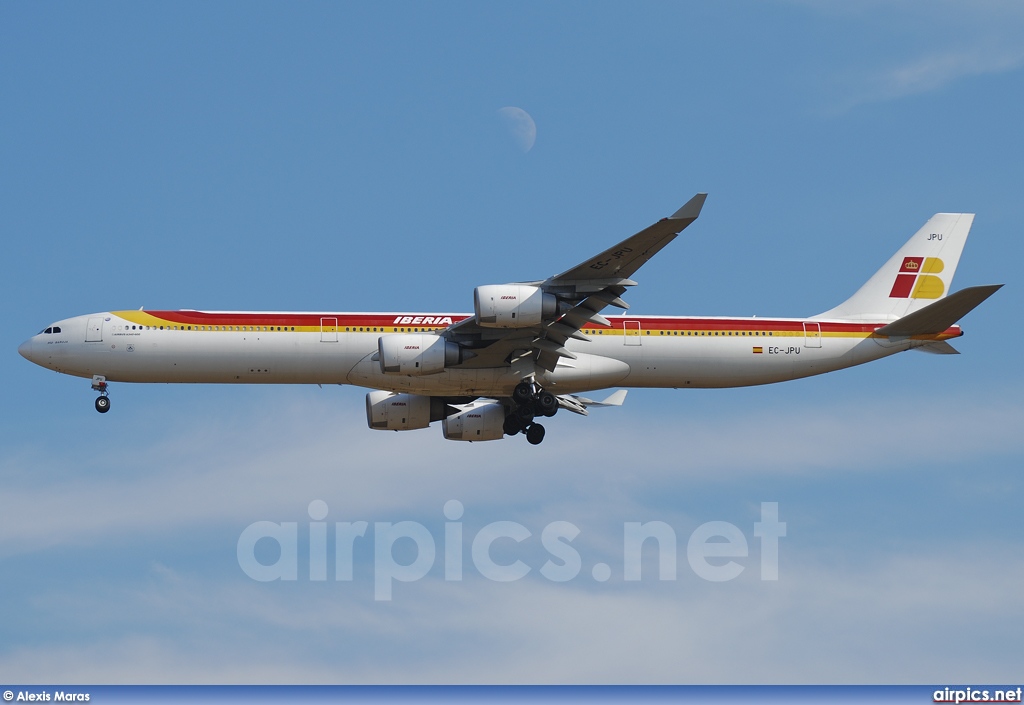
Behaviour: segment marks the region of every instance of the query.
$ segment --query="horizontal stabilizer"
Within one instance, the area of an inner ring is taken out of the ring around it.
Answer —
[[[932,354],[950,355],[951,354],[961,354],[951,345],[945,341],[936,341],[917,347],[911,348],[915,350]]]
[[[894,337],[904,337],[939,334],[947,329],[1001,288],[1002,284],[971,287],[961,290],[880,328],[875,331],[879,335]]]

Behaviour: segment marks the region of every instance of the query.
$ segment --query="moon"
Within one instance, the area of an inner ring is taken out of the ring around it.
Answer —
[[[534,145],[536,138],[536,125],[532,117],[524,110],[518,107],[509,106],[501,108],[497,111],[506,128],[515,140],[520,149],[524,152],[530,151]]]

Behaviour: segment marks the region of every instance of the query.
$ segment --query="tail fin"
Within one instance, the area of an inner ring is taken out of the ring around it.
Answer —
[[[896,320],[916,311],[945,296],[949,290],[955,271],[975,215],[968,213],[940,213],[935,215],[851,297],[838,306],[815,317],[820,318],[858,320]]]

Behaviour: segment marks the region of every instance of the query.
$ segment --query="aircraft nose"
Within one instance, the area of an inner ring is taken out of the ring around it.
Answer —
[[[31,361],[32,359],[32,353],[33,343],[32,339],[28,339],[19,346],[18,351],[21,356]]]

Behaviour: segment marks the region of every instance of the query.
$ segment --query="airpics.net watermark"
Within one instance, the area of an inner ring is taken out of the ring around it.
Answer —
[[[439,543],[427,527],[417,521],[373,522],[373,548],[374,600],[391,601],[395,582],[415,582],[425,577],[435,565]],[[237,543],[237,564],[249,578],[262,582],[299,580],[299,522],[256,521],[242,530]],[[690,569],[700,578],[714,583],[736,579],[747,567],[736,560],[749,557],[748,539],[740,528],[727,521],[709,521],[697,527],[686,540],[686,556]],[[653,544],[657,547],[658,580],[669,581],[677,580],[677,534],[672,526],[662,521],[623,522],[622,578],[626,581],[641,581],[644,546]],[[498,562],[491,548],[500,541],[505,555],[510,541],[516,546],[535,534],[516,521],[496,521],[483,526],[469,541],[471,566],[481,576],[494,582],[511,582],[524,578],[534,569],[520,558]],[[583,569],[583,559],[572,543],[582,532],[572,521],[552,521],[540,531],[541,546],[549,554],[537,572],[551,582],[567,582],[577,577]],[[779,539],[786,536],[786,523],[779,520],[778,502],[761,502],[761,521],[754,522],[752,535],[760,542],[760,580],[779,580]],[[442,507],[445,519],[441,547],[446,582],[463,580],[466,541],[462,519],[465,507],[457,500],[450,500]],[[309,503],[308,550],[310,582],[328,580],[328,505],[320,499]],[[334,521],[334,581],[353,581],[357,540],[367,541],[368,521]],[[611,565],[599,561],[590,568],[592,579],[603,583],[613,576]],[[276,559],[266,563],[257,558],[257,543],[276,545]],[[402,547],[415,556],[407,563],[395,559],[396,544]]]

